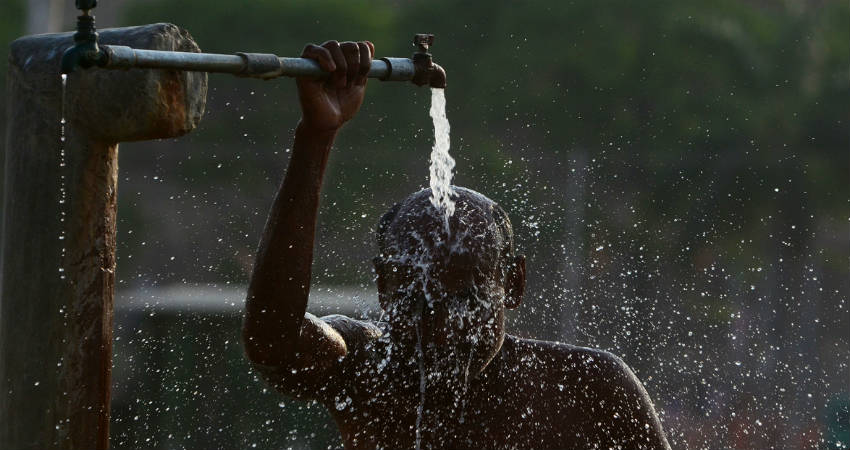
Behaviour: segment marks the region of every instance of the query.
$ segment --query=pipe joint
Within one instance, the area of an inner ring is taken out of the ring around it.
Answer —
[[[242,58],[244,63],[243,70],[234,75],[241,77],[247,77],[265,79],[271,79],[281,76],[282,68],[281,62],[279,57],[273,54],[259,53],[248,53],[240,52],[236,54]]]
[[[379,78],[382,81],[403,81],[412,80],[416,72],[416,68],[410,59],[406,58],[401,58],[386,57],[378,59],[386,63],[387,71],[385,75]]]

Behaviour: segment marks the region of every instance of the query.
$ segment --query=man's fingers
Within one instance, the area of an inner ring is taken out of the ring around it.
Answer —
[[[346,76],[348,69],[346,59],[338,42],[333,39],[322,44],[322,47],[326,49],[330,54],[335,63],[336,67],[331,76],[331,84],[338,88],[343,88],[346,84]]]
[[[372,51],[369,47],[366,42],[358,42],[360,60],[359,65],[359,69],[355,83],[357,85],[361,85],[365,84],[367,80],[367,76],[371,66],[372,56]]]
[[[350,84],[365,85],[374,54],[374,45],[368,41],[340,43],[334,40],[324,42],[319,46],[312,44],[306,45],[301,56],[305,58],[316,60],[322,69],[331,73],[328,83],[337,88],[343,88]]]
[[[332,72],[336,70],[336,65],[330,53],[327,49],[311,44],[307,44],[302,52],[301,57],[316,60],[322,69],[328,72]]]
[[[341,43],[341,47],[346,60],[347,68],[347,84],[353,84],[357,79],[359,74],[361,57],[360,56],[360,49],[357,43],[349,41]]]

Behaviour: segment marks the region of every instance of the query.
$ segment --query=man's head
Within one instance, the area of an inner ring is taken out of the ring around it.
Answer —
[[[446,223],[443,212],[430,203],[431,190],[426,189],[413,194],[390,209],[380,220],[377,232],[379,255],[375,260],[380,303],[387,313],[396,338],[404,340],[421,339],[425,358],[431,367],[451,369],[460,361],[465,376],[474,376],[481,372],[500,349],[504,336],[504,309],[517,307],[522,299],[525,282],[524,257],[514,255],[512,227],[505,211],[490,199],[469,189],[454,187],[455,212]]]

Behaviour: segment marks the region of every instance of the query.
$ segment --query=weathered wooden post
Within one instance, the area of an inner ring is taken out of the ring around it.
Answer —
[[[207,85],[206,73],[132,69],[128,71],[92,69],[69,74],[65,101],[66,131],[64,167],[60,167],[60,120],[62,97],[59,69],[63,51],[73,44],[71,33],[27,36],[12,42],[6,91],[8,106],[5,176],[5,200],[0,271],[0,449],[105,449],[108,441],[116,221],[117,157],[118,142],[180,136],[196,127],[204,110]],[[189,34],[172,24],[159,24],[100,31],[100,42],[144,49],[200,51]],[[59,205],[61,176],[68,193],[63,209]],[[59,267],[63,267],[65,278],[61,280]],[[67,212],[62,222],[60,211]]]

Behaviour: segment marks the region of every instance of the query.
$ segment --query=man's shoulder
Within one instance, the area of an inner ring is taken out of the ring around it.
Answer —
[[[505,340],[504,348],[507,358],[506,362],[515,366],[536,371],[542,370],[550,375],[559,373],[568,378],[581,377],[583,381],[590,382],[598,377],[604,377],[610,381],[612,377],[633,377],[631,371],[622,359],[613,353],[604,350],[578,346],[560,342],[521,338],[508,335]]]
[[[560,412],[566,417],[572,417],[570,410],[581,412],[574,420],[586,422],[588,434],[597,429],[601,434],[595,438],[589,435],[590,440],[617,442],[624,448],[649,448],[670,449],[651,401],[645,389],[632,371],[621,358],[607,351],[562,343],[510,337],[506,337],[504,348],[506,357],[502,358],[505,368],[512,366],[521,376],[511,378],[530,380],[531,385],[538,386],[543,394],[542,401],[548,398],[556,398],[565,409]]]
[[[622,363],[622,359],[610,352],[604,350],[573,345],[561,342],[537,340],[506,335],[503,347],[517,356],[525,359],[534,358],[554,362],[560,361],[570,364],[597,365],[617,365]]]

